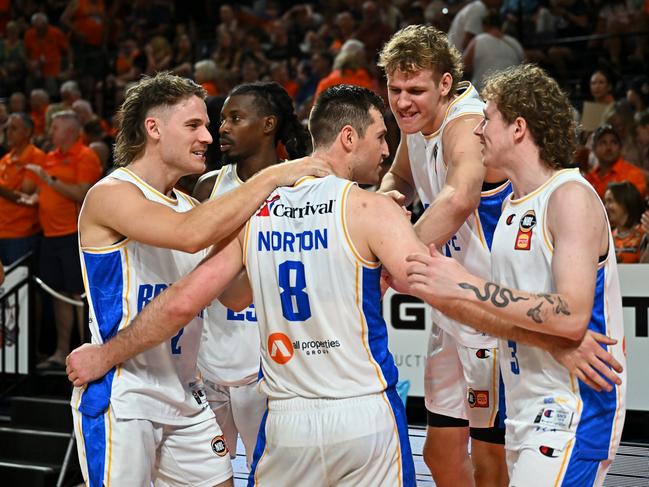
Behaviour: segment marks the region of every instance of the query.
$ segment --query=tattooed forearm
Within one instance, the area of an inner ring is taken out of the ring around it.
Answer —
[[[491,282],[487,282],[484,286],[484,294],[482,294],[478,288],[468,283],[459,283],[459,287],[473,291],[478,299],[481,301],[486,301],[490,300],[493,305],[500,308],[505,307],[511,302],[515,302],[523,300],[529,300],[529,298],[521,296],[515,296],[511,290],[507,288],[502,288],[498,284]]]
[[[537,323],[542,323],[541,313],[541,309],[543,302],[540,302],[537,306],[529,309],[527,313],[527,317],[528,316]]]
[[[566,302],[561,297],[557,296],[558,303],[557,304],[554,308],[554,313],[557,315],[561,314],[569,316],[571,314],[568,308],[568,306]]]

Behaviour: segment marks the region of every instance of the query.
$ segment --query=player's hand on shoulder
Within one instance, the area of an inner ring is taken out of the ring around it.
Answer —
[[[580,380],[596,391],[604,390],[609,392],[613,389],[611,383],[621,384],[621,378],[616,374],[623,371],[622,365],[601,345],[614,345],[618,341],[607,336],[588,330],[580,342],[565,346],[558,347],[551,352],[554,358]]]
[[[70,381],[74,386],[79,387],[102,377],[110,370],[111,366],[104,358],[102,351],[102,345],[85,343],[71,352],[66,358],[66,372]]]
[[[306,157],[273,166],[266,171],[270,171],[275,179],[276,186],[290,186],[303,177],[309,176],[324,177],[333,173],[331,166],[323,160],[312,156],[306,156]]]

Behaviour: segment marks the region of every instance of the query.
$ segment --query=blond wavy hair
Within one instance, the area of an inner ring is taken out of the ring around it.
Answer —
[[[389,76],[397,70],[410,74],[423,70],[431,70],[436,81],[447,71],[452,77],[453,81],[451,93],[455,92],[458,82],[462,79],[463,69],[461,55],[457,49],[450,44],[445,33],[431,26],[421,25],[410,25],[396,32],[384,46],[379,55],[378,66],[382,67]]]
[[[576,124],[573,118],[571,105],[565,93],[561,90],[556,81],[537,65],[526,64],[513,67],[487,78],[482,94],[485,100],[494,102],[506,123],[512,124],[518,116],[524,118],[528,128],[539,150],[541,159],[552,168],[559,169],[572,165],[576,144]]]

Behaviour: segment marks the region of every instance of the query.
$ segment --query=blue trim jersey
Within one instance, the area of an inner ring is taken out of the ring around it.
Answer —
[[[196,364],[202,328],[202,316],[196,316],[171,339],[130,359],[113,369],[101,379],[81,388],[75,388],[71,404],[87,416],[97,417],[111,405],[118,419],[144,419],[165,424],[180,424],[196,422],[195,416],[208,406],[203,393],[196,385],[198,374]],[[113,245],[99,248],[81,247],[80,254],[85,287],[90,309],[90,327],[93,343],[103,343],[129,324],[145,305],[149,303],[156,295],[192,270],[206,254],[204,250],[193,254],[146,245],[129,238]],[[189,211],[194,205],[194,200],[178,191],[173,190],[173,197],[168,197],[154,189],[127,168],[119,168],[106,177],[135,185],[148,200],[168,207],[178,212]]]
[[[293,187],[276,189],[247,224],[244,241],[244,259],[253,292],[261,338],[262,377],[259,388],[272,399],[305,398],[327,398],[338,399],[383,392],[397,383],[397,370],[387,344],[387,329],[381,313],[379,280],[381,271],[379,262],[367,261],[359,255],[350,238],[346,220],[346,200],[353,183],[333,176],[320,179],[304,178]]]
[[[511,341],[500,340],[500,365],[506,393],[506,447],[515,451],[528,446],[544,446],[563,451],[571,440],[576,439],[574,446],[577,458],[593,460],[612,459],[620,439],[625,413],[626,376],[622,375],[622,386],[614,386],[613,392],[595,392],[571,374],[545,350]],[[492,251],[493,280],[508,287],[535,293],[556,293],[552,271],[553,245],[548,231],[546,214],[549,200],[554,191],[563,184],[576,182],[593,190],[577,169],[567,169],[558,172],[542,186],[519,200],[507,199],[494,236]],[[607,348],[621,364],[626,364],[623,350],[624,334],[621,297],[613,241],[609,237],[609,249],[604,261],[598,264],[593,309],[588,328],[616,339],[618,343]],[[598,211],[605,212],[601,205]]]
[[[229,309],[216,300],[206,309],[204,318],[205,322],[198,359],[198,365],[203,377],[211,382],[226,386],[238,386],[252,383],[257,380],[260,364],[259,330],[254,305],[238,312]],[[209,199],[213,199],[237,188],[243,184],[237,174],[236,165],[232,164],[223,167],[218,173]]]
[[[420,199],[426,209],[441,192],[446,183],[448,169],[444,157],[444,150],[442,142],[445,129],[449,123],[463,116],[472,115],[483,115],[484,102],[480,98],[476,89],[466,81],[458,84],[458,94],[448,108],[441,126],[436,132],[426,137],[421,132],[407,135],[408,152],[412,177]],[[489,278],[491,266],[489,253],[494,229],[500,215],[502,202],[511,192],[511,184],[507,182],[497,188],[482,193],[480,205],[460,227],[443,248],[445,255],[455,258],[472,273],[484,278]],[[436,323],[443,329],[455,338],[458,343],[469,348],[494,348],[497,344],[497,340],[468,326],[452,320],[433,309]]]

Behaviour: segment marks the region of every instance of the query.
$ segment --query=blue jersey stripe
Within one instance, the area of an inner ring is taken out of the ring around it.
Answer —
[[[491,249],[494,232],[502,211],[502,204],[505,199],[513,190],[510,182],[501,190],[494,194],[486,195],[481,196],[480,203],[478,209],[478,213],[483,234],[490,251]]]
[[[583,405],[581,417],[576,433],[577,447],[580,457],[585,459],[598,460],[607,458],[617,409],[617,386],[610,392],[596,392],[579,380],[579,390]],[[604,293],[606,276],[604,265],[597,272],[594,302],[591,320],[587,328],[593,331],[604,334],[606,333],[605,299]]]
[[[86,270],[88,290],[92,303],[100,335],[104,342],[117,333],[123,316],[124,282],[124,277],[122,265],[121,250],[116,250],[109,253],[94,254],[84,252],[83,256]]]
[[[571,453],[571,457],[561,484],[562,487],[584,487],[593,486],[596,479],[600,463],[600,461],[584,459],[580,454],[578,447],[575,447]]]
[[[390,386],[385,392],[393,412],[396,423],[401,455],[401,466],[403,487],[416,487],[416,478],[414,462],[409,441],[407,419],[404,405],[395,388]]]
[[[257,440],[253,456],[253,460],[249,474],[247,486],[250,487],[255,487],[255,476],[258,464],[260,460],[264,453],[266,446],[266,433],[265,431],[268,413],[268,408],[264,413],[258,432]]]
[[[106,441],[105,418],[103,414],[96,417],[90,417],[82,414],[82,430],[85,447],[85,453],[88,471],[89,487],[103,487],[104,483],[104,478],[106,455]]]
[[[394,387],[398,380],[398,371],[388,347],[388,338],[387,327],[382,315],[380,303],[381,301],[380,283],[381,267],[373,269],[363,267],[362,272],[362,306],[363,312],[367,325],[369,346],[372,357],[379,366],[384,378],[386,382],[386,388]]]

